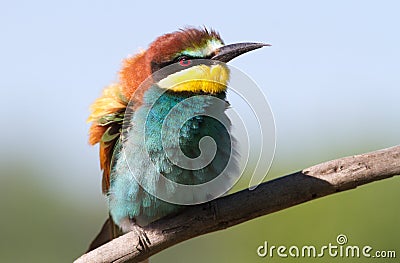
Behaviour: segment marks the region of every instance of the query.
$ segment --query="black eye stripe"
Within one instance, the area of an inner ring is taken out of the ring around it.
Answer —
[[[195,58],[187,56],[188,55],[183,55],[176,57],[173,61],[173,63],[179,62],[181,61],[195,59]]]
[[[172,62],[173,63],[178,62],[182,60],[186,60],[203,59],[211,59],[211,58],[213,55],[212,54],[204,57],[200,57],[187,55],[180,55],[173,59]]]
[[[193,60],[200,59],[211,59],[212,55],[211,55],[204,57],[197,57],[186,55],[180,55],[169,61],[162,62],[158,62],[152,61],[151,63],[151,67],[152,73],[153,73],[163,68],[172,64],[182,62],[180,61],[190,60],[190,61],[189,65],[184,64],[186,66],[192,65]]]

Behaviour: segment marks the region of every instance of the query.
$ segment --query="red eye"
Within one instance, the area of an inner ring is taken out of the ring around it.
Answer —
[[[191,63],[191,60],[186,57],[183,57],[179,59],[179,64],[184,67],[186,67],[190,65],[191,65],[192,61]]]

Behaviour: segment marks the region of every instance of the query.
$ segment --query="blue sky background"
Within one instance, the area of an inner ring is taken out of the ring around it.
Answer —
[[[0,161],[2,171],[19,170],[21,166],[36,167],[40,172],[27,173],[53,198],[59,197],[88,206],[102,202],[97,148],[90,147],[87,142],[89,105],[99,96],[102,88],[115,80],[123,58],[144,48],[159,35],[189,25],[212,27],[219,31],[225,42],[259,41],[271,43],[272,47],[253,52],[234,60],[231,64],[247,73],[259,84],[269,101],[275,117],[277,132],[277,149],[274,167],[285,173],[333,158],[354,154],[399,144],[400,124],[400,52],[399,17],[400,1],[255,1],[233,2],[211,1],[190,2],[166,1],[158,3],[151,1],[20,1],[0,2],[0,67],[1,111]],[[7,177],[8,172],[2,172],[0,177]],[[240,110],[241,104],[232,106]]]

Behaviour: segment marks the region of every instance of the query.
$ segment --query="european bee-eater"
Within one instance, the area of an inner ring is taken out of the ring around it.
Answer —
[[[219,34],[212,30],[191,28],[181,30],[158,37],[146,50],[124,60],[122,68],[119,73],[119,81],[105,88],[102,94],[91,106],[91,112],[88,122],[92,122],[89,142],[93,145],[99,143],[100,165],[103,172],[102,189],[108,200],[110,216],[96,240],[90,245],[92,249],[122,233],[132,230],[134,225],[144,226],[158,219],[179,211],[184,205],[170,203],[157,197],[147,190],[157,185],[159,190],[164,187],[157,184],[161,175],[177,183],[188,185],[202,184],[214,178],[224,169],[233,150],[229,133],[230,123],[224,112],[229,105],[225,98],[229,79],[229,69],[222,64],[244,53],[268,45],[261,43],[242,43],[225,45]],[[199,169],[189,169],[180,166],[170,160],[165,151],[166,149],[179,150],[190,158],[195,158],[200,154],[199,143],[204,136],[210,136],[216,141],[217,149],[213,161]],[[169,115],[177,104],[197,95],[197,99],[191,101]],[[165,134],[161,134],[163,122],[167,115],[170,119]],[[176,188],[165,187],[164,191],[171,195],[179,195]],[[139,86],[150,77],[150,84],[139,91]],[[178,66],[157,75],[161,71],[174,63]],[[213,98],[223,101],[223,105],[215,105]],[[172,137],[178,138],[179,146],[172,144]],[[186,120],[182,120],[188,113],[196,115]],[[218,116],[219,120],[209,116],[210,111]],[[122,123],[128,123],[129,128],[124,131]],[[204,63],[202,59],[208,59],[212,63]],[[131,142],[124,146],[125,140]],[[221,125],[220,121],[225,122],[225,126]]]

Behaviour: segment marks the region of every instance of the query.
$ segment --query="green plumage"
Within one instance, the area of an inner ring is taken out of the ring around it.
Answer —
[[[179,195],[175,188],[168,185],[160,185],[161,174],[173,182],[189,185],[199,184],[207,182],[223,172],[232,154],[232,139],[230,135],[230,121],[224,113],[229,104],[225,100],[225,92],[213,95],[165,91],[154,85],[144,93],[143,103],[136,111],[131,113],[128,127],[124,127],[122,138],[115,147],[111,173],[111,183],[108,195],[111,216],[117,224],[127,217],[134,219],[141,225],[147,224],[166,215],[179,211],[183,207],[163,201],[145,191],[138,182],[145,188],[155,191],[162,191],[168,195]],[[186,169],[172,163],[166,151],[173,155],[181,150],[187,157],[196,158],[201,154],[199,146],[200,140],[205,136],[211,136],[216,143],[217,150],[211,162],[202,169]],[[182,200],[191,200],[195,202],[196,196],[182,196]],[[165,138],[177,138],[179,145],[174,144],[172,140],[165,140]]]

